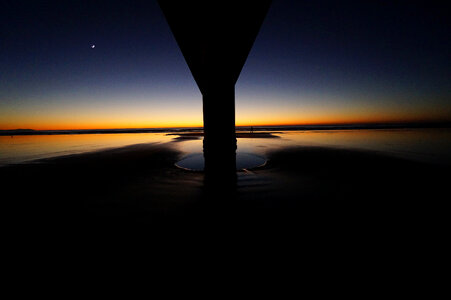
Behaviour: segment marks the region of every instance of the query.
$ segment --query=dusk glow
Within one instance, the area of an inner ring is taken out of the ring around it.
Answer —
[[[450,42],[445,10],[439,7],[424,7],[413,4],[358,4],[302,3],[298,1],[274,1],[265,20],[236,85],[236,126],[308,124],[449,121],[451,115],[450,86]],[[38,2],[8,3],[1,13],[2,35],[0,51],[0,129],[30,128],[37,129],[137,128],[202,126],[202,98],[179,48],[156,2],[150,1],[139,4],[132,2],[67,2],[47,4]]]
[[[178,266],[182,262],[210,263],[233,262],[258,262],[274,277],[273,267],[306,271],[320,294],[337,286],[351,292],[405,289],[399,279],[422,281],[421,274],[429,274],[444,240],[446,203],[451,177],[451,52],[449,5],[446,1],[345,1],[269,0],[12,0],[0,4],[0,175],[5,232],[3,236],[9,277],[47,287],[28,271],[55,271],[67,283],[65,272],[73,274],[73,269],[109,271],[118,266],[150,261],[153,265]],[[347,284],[337,283],[337,271],[346,273]],[[327,285],[320,274],[334,279],[335,285]]]

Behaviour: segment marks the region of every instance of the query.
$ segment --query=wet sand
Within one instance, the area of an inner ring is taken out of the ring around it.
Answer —
[[[406,228],[419,228],[445,200],[450,171],[448,166],[422,163],[389,156],[379,152],[363,151],[318,147],[292,147],[270,152],[267,164],[262,168],[237,173],[236,187],[205,187],[203,173],[187,172],[173,166],[182,156],[170,143],[161,143],[135,145],[114,149],[41,160],[30,163],[0,167],[0,179],[2,183],[3,207],[9,228],[26,236],[41,234],[56,236],[77,235],[86,237],[127,234],[152,236],[169,232],[219,232],[230,231],[241,234],[280,235],[306,232],[310,235],[350,231],[362,236],[381,229],[393,237]]]
[[[239,138],[249,138],[256,139],[261,138],[265,139],[270,138],[281,138],[275,134],[280,133],[278,132],[236,132],[236,137]],[[186,133],[171,133],[166,135],[171,136],[177,136],[174,141],[181,141],[193,139],[199,139],[203,137],[205,133],[201,132],[190,132]]]

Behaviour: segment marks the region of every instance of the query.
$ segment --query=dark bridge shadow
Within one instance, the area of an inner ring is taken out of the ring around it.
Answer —
[[[158,1],[179,46],[203,97],[203,110],[204,136],[203,147],[205,162],[205,184],[213,189],[220,187],[233,190],[236,183],[236,151],[237,147],[235,129],[235,84],[254,42],[271,2],[267,0],[257,1],[168,1]]]

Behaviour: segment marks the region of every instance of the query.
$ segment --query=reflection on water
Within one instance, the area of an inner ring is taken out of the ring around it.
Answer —
[[[374,151],[378,151],[392,155],[421,161],[451,164],[451,129],[390,129],[383,130],[381,129],[373,130],[348,130],[326,131],[294,132],[287,132],[283,135],[287,145],[335,147],[351,149],[357,149]]]
[[[373,130],[341,130],[319,131],[286,131],[278,133],[279,139],[261,138],[237,138],[238,149],[236,153],[252,153],[264,157],[271,151],[292,146],[310,146],[333,147],[378,151],[417,160],[451,164],[451,129],[415,129]],[[202,154],[202,139],[172,142],[176,136],[169,136],[164,133],[133,133],[131,134],[101,134],[16,136],[12,138],[8,136],[0,136],[0,165],[23,162],[37,159],[81,153],[142,143],[170,143],[185,155]]]
[[[377,129],[353,130],[286,131],[274,133],[281,138],[277,139],[245,138],[237,138],[237,144],[238,148],[236,153],[254,153],[261,156],[266,157],[269,152],[287,147],[298,146],[307,146],[328,147],[377,151],[396,156],[422,161],[451,164],[451,129],[393,129],[387,130]],[[187,155],[195,153],[202,153],[202,139],[181,142],[177,145],[179,149]]]
[[[135,133],[131,134],[80,134],[58,135],[45,135],[23,136],[0,136],[0,165],[23,162],[33,160],[59,156],[82,153],[143,143],[160,143],[169,142],[172,138],[163,133]]]
[[[251,169],[264,166],[267,160],[262,157],[253,154],[247,153],[243,153],[238,151],[236,155],[236,169],[238,170]],[[187,156],[175,164],[178,167],[186,170],[195,171],[203,171],[205,167],[204,157],[202,153],[192,154]]]

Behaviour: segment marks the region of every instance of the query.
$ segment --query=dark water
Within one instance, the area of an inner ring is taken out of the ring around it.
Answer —
[[[278,138],[254,138],[251,134],[238,139],[238,153],[255,155],[269,160],[263,168],[239,171],[233,184],[210,184],[201,172],[187,172],[173,166],[176,162],[202,153],[202,138],[194,136],[184,139],[162,133],[85,134],[0,137],[0,180],[2,187],[3,210],[7,213],[7,223],[20,234],[13,234],[23,240],[24,234],[41,237],[43,233],[58,243],[62,237],[74,235],[97,237],[108,234],[116,238],[121,231],[126,237],[136,233],[140,239],[151,240],[157,234],[172,238],[174,232],[183,232],[183,236],[195,232],[206,232],[205,242],[220,232],[232,232],[231,236],[241,235],[246,240],[258,232],[266,239],[269,232],[278,237],[283,233],[297,243],[307,235],[312,236],[312,244],[333,239],[333,245],[324,245],[323,249],[334,249],[343,239],[343,233],[349,233],[349,241],[360,247],[364,236],[374,246],[374,236],[397,241],[407,236],[417,239],[419,232],[435,232],[437,228],[446,228],[436,222],[446,219],[437,217],[437,213],[446,211],[443,206],[447,201],[451,161],[451,133],[449,129],[350,129],[340,130],[277,131],[271,134]],[[22,163],[43,158],[53,158],[37,163]]]
[[[336,130],[278,131],[273,134],[280,138],[272,139],[238,138],[238,153],[246,154],[254,154],[265,157],[268,152],[295,146],[315,146],[348,149],[355,149],[377,151],[382,153],[415,160],[444,164],[451,164],[451,129],[356,129]],[[138,144],[149,143],[170,144],[186,156],[202,153],[202,138],[178,140],[173,136],[158,132],[156,133],[88,134],[38,135],[0,136],[0,166],[15,163],[21,163],[44,158],[83,153]]]

